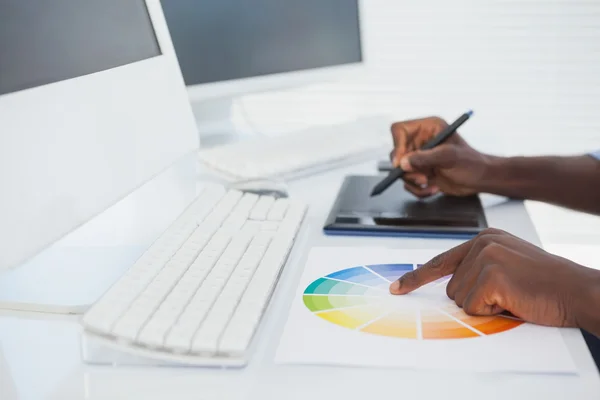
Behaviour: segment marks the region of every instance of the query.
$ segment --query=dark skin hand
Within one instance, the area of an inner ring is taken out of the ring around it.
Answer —
[[[434,117],[424,119],[401,122],[392,125],[392,133],[395,148],[390,155],[394,167],[400,166],[406,173],[404,177],[406,189],[418,197],[427,197],[441,191],[446,194],[462,196],[476,193],[477,182],[484,177],[486,167],[490,162],[487,156],[478,152],[470,147],[464,139],[457,134],[453,135],[442,145],[427,151],[415,151],[449,125],[444,120]]]
[[[506,311],[526,321],[542,325],[565,327],[579,327],[600,337],[600,271],[590,269],[549,253],[529,243],[500,230],[488,229],[475,238],[439,255],[418,269],[404,275],[390,286],[391,294],[404,295],[428,283],[447,275],[452,275],[446,290],[449,297],[468,314],[484,316],[497,314]]]
[[[538,324],[565,327],[578,327],[600,336],[600,271],[590,269],[549,253],[508,233],[489,228],[475,238],[436,257],[419,269],[406,274],[390,286],[391,293],[401,295],[415,290],[425,284],[447,275],[453,275],[447,286],[447,295],[469,315],[492,315],[507,311],[527,321]],[[427,197],[439,192],[460,196],[484,192],[510,197],[543,201],[600,215],[600,162],[590,156],[558,157],[497,157],[481,153],[469,146],[459,134],[453,135],[448,141],[434,149],[423,151],[417,149],[448,125],[440,118],[432,117],[396,123],[392,127],[395,148],[391,155],[393,165],[405,169],[405,188],[418,197]]]
[[[391,154],[392,162],[395,167],[399,166],[407,172],[404,177],[406,189],[421,198],[440,192],[452,195],[463,196],[483,192],[514,198],[528,199],[547,202],[586,212],[600,215],[600,162],[588,155],[568,157],[498,157],[481,153],[470,146],[459,134],[455,134],[443,144],[433,149],[424,151],[417,149],[448,125],[445,121],[436,117],[400,122],[392,124],[392,134],[395,147]]]

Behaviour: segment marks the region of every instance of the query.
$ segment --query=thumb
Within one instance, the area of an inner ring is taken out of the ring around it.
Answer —
[[[428,150],[421,150],[408,154],[401,159],[400,164],[401,168],[405,171],[410,172],[414,171],[418,172],[422,172],[437,168],[449,167],[453,165],[456,160],[457,155],[456,150],[453,146],[441,146],[436,148]]]

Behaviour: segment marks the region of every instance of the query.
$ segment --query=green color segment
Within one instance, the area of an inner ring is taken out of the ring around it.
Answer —
[[[356,296],[328,296],[310,295],[304,294],[303,299],[304,303],[310,311],[315,312],[334,309],[344,307],[363,305],[370,303],[372,299],[368,297]]]

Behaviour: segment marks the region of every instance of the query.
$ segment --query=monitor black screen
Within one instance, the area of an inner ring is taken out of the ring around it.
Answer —
[[[161,2],[183,75],[187,85],[208,83],[353,63],[362,62],[358,0],[170,0]]]
[[[141,0],[0,0],[0,95],[69,79],[90,74],[150,58],[161,54],[145,2]]]

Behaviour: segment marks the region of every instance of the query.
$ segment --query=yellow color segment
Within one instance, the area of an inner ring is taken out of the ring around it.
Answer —
[[[394,312],[390,314],[378,320],[377,320],[361,329],[362,333],[363,332],[386,336],[404,338],[417,338],[417,334],[416,315],[397,312]]]
[[[388,310],[383,305],[369,305],[367,306],[354,307],[338,310],[326,311],[314,314],[328,321],[346,328],[354,329],[380,316]]]

